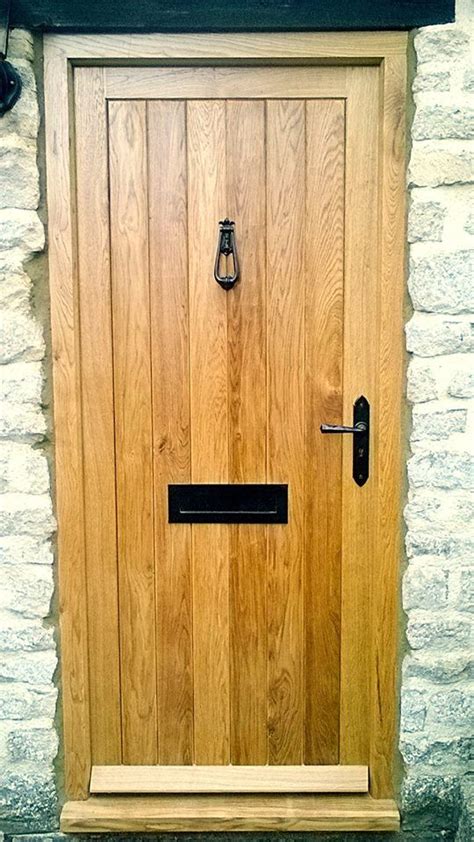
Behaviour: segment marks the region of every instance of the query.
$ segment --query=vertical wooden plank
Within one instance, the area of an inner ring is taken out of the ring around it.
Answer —
[[[227,101],[227,165],[228,213],[236,223],[236,238],[242,279],[228,295],[229,401],[229,483],[266,482],[266,383],[265,170],[265,106],[263,102]],[[263,525],[243,524],[230,526],[231,728],[231,762],[238,764],[265,764],[267,759],[266,622],[267,528]]]
[[[91,764],[88,661],[88,641],[84,528],[79,332],[77,290],[77,245],[75,232],[74,169],[70,156],[73,127],[72,95],[67,57],[55,40],[45,39],[45,89],[47,176],[49,231],[49,277],[51,308],[55,439],[56,507],[58,522],[58,551],[59,605],[61,636],[62,700],[64,729],[65,791],[69,799],[87,799]]]
[[[216,101],[194,101],[187,105],[188,153],[188,229],[190,233],[189,252],[191,417],[192,482],[228,482],[227,335],[227,294],[213,279],[213,266],[217,241],[218,221],[226,215],[225,103]],[[193,542],[193,589],[194,713],[195,717],[194,732],[195,762],[199,764],[228,764],[230,757],[229,667],[229,607],[228,526],[215,524],[196,524],[192,526]]]
[[[151,368],[149,285],[146,130],[146,108],[143,102],[130,103],[117,101],[109,104],[110,140],[110,176],[114,374],[116,428],[119,589],[121,654],[123,763],[156,763],[157,756],[154,561],[153,532],[153,486]]]
[[[306,555],[305,560],[305,762],[309,764],[330,764],[338,762],[339,750],[340,612],[341,542],[341,472],[342,442],[340,436],[322,436],[319,431],[320,423],[342,423],[343,278],[344,272],[344,135],[345,109],[343,100],[307,101],[306,218],[305,407],[307,456],[305,470]]]
[[[269,763],[274,764],[297,764],[303,761],[303,691],[302,680],[303,618],[302,614],[304,534],[304,270],[305,186],[305,102],[280,100],[267,102],[267,224],[268,342],[267,361],[268,407],[268,482],[289,482],[289,525],[276,525],[268,530],[269,575],[268,604]]]
[[[91,721],[92,763],[110,764],[121,763],[120,671],[116,528],[114,414],[110,271],[107,140],[107,121],[103,68],[78,68],[75,77],[76,125],[76,162],[78,225],[78,280],[79,290],[84,486],[86,564],[89,637],[89,674],[91,710],[95,711]]]
[[[383,127],[381,139],[382,169],[380,175],[380,193],[379,234],[381,246],[381,290],[378,377],[377,435],[379,443],[375,468],[378,485],[377,555],[373,569],[372,608],[373,659],[371,665],[372,691],[370,775],[372,795],[376,798],[390,797],[393,793],[393,769],[397,712],[396,701],[397,633],[399,560],[402,556],[400,519],[401,479],[401,408],[403,361],[403,314],[405,255],[405,140],[406,54],[386,58],[383,65],[381,122]]]
[[[155,543],[157,614],[158,745],[160,764],[191,764],[193,759],[192,594],[191,565],[191,524],[168,524],[167,487],[169,483],[190,482],[189,361],[187,222],[187,181],[185,103],[176,101],[157,101],[148,103],[149,205],[150,211],[150,279],[153,387],[155,506]]]
[[[346,253],[344,297],[344,397],[343,416],[346,422],[352,423],[353,403],[359,395],[364,394],[372,407],[372,424],[376,423],[378,373],[376,368],[379,312],[378,254],[378,116],[379,110],[378,69],[373,67],[347,68],[348,95],[346,117],[346,211],[345,215]],[[371,433],[371,477],[361,489],[352,478],[352,437],[344,436],[343,451],[342,596],[340,762],[367,764],[369,759],[370,735],[370,682],[371,646],[369,629],[371,606],[371,572],[376,550],[375,542],[378,480],[375,476],[377,438]]]

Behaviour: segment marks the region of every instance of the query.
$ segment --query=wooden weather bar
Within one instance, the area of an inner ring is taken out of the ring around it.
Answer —
[[[157,794],[178,793],[182,794],[227,793],[368,793],[368,766],[362,766],[216,766],[123,766],[93,766],[90,787],[91,794]]]

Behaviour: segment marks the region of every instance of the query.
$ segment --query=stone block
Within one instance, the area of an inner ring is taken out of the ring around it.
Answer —
[[[57,697],[57,690],[52,687],[40,687],[34,688],[17,684],[0,684],[0,720],[27,720],[44,717],[54,719]]]
[[[10,31],[9,38],[8,55],[11,60],[20,58],[24,60],[33,61],[34,57],[33,40],[31,33],[24,29],[17,28]]]
[[[449,139],[470,139],[474,137],[474,110],[464,103],[445,105],[417,105],[415,116],[412,128],[412,136],[414,140]]]
[[[451,396],[459,398],[469,398],[474,397],[474,359],[472,362],[473,370],[468,370],[462,369],[455,372],[449,383],[448,392]]]
[[[414,140],[412,147],[409,166],[409,184],[413,186],[433,186],[459,184],[468,184],[474,182],[474,156],[467,145],[463,145],[458,141],[440,142],[418,141]]]
[[[403,581],[403,605],[405,610],[416,608],[424,610],[435,610],[446,606],[448,597],[448,577],[445,571],[436,567],[425,567],[420,563],[409,567],[405,573]]]
[[[16,762],[28,761],[51,764],[58,750],[58,740],[56,732],[51,728],[24,728],[9,732],[7,740],[7,747],[11,761]]]
[[[407,639],[413,650],[441,648],[446,652],[464,648],[469,645],[471,630],[471,625],[469,621],[455,616],[451,617],[437,616],[423,613],[418,614],[412,613],[409,619],[407,627]]]
[[[0,209],[7,208],[26,209],[35,210],[39,203],[39,178],[36,157],[36,144],[34,140],[22,138],[14,135],[0,136]]]
[[[408,285],[414,308],[418,310],[449,314],[460,314],[464,312],[470,312],[474,310],[474,255],[472,251],[465,250],[456,252],[438,254],[425,258],[411,260]]]
[[[22,59],[16,59],[14,64],[22,79],[23,87],[21,96],[13,109],[5,114],[2,119],[2,128],[6,133],[17,134],[21,136],[36,139],[39,127],[39,111],[37,99],[36,82],[34,72],[29,62]]]
[[[0,439],[9,438],[14,440],[23,439],[33,442],[42,440],[45,436],[47,428],[45,417],[40,407],[33,404],[15,404],[4,400],[0,406]]]
[[[403,737],[400,741],[400,750],[406,764],[410,766],[422,765],[441,770],[456,767],[461,768],[469,763],[472,753],[473,746],[472,741],[469,737],[433,737],[416,735],[415,737]]]
[[[28,653],[22,652],[20,658],[14,653],[5,654],[3,652],[0,658],[0,682],[5,681],[20,682],[36,686],[49,685],[52,681],[57,664],[57,657],[54,650],[48,650]]]
[[[444,206],[437,202],[431,201],[416,201],[411,204],[408,219],[408,238],[409,242],[424,241],[438,241],[442,240],[444,224],[447,210]]]
[[[462,534],[467,538],[466,532],[470,529],[474,520],[474,495],[462,491],[458,492],[452,490],[435,492],[431,489],[421,488],[410,491],[408,504],[405,508],[405,518],[410,530],[425,530],[432,525],[436,530],[445,529],[447,534],[451,533],[455,535]]]
[[[424,727],[426,715],[426,707],[424,693],[414,689],[402,687],[401,698],[401,731],[406,733],[422,731]]]
[[[469,319],[455,319],[435,314],[415,313],[406,326],[407,349],[411,352],[423,357],[430,357],[448,353],[465,353],[474,349],[474,323]]]
[[[21,362],[19,363],[11,363],[0,367],[0,401],[9,401],[17,404],[28,403],[39,404],[41,400],[43,385],[43,381],[42,366],[40,362]]]
[[[474,458],[472,454],[466,452],[436,451],[423,450],[414,454],[408,461],[408,475],[410,484],[415,488],[425,486],[449,489],[462,488],[468,490],[474,488]]]
[[[463,652],[443,654],[438,652],[434,654],[423,651],[410,654],[405,657],[403,665],[403,673],[406,678],[420,678],[434,683],[447,684],[458,681],[464,678],[469,678],[473,671],[473,657],[470,650]]]
[[[450,87],[451,75],[449,70],[441,70],[433,69],[429,71],[425,70],[421,66],[415,76],[412,87],[413,93],[429,91],[449,91]]]
[[[54,559],[50,541],[44,538],[33,537],[26,535],[8,535],[0,538],[0,565],[5,564],[39,564],[52,565]]]
[[[459,61],[462,56],[468,54],[469,46],[469,32],[456,24],[437,27],[425,27],[418,32],[415,38],[415,47],[418,63],[433,62],[438,66],[445,62],[448,67],[452,66],[453,60]]]
[[[460,581],[460,589],[457,602],[457,608],[461,611],[474,612],[474,569],[472,566],[461,570]]]
[[[14,493],[0,495],[0,536],[17,535],[32,535],[38,537],[51,535],[55,528],[55,523],[52,513],[52,507],[49,495],[34,495]]]
[[[38,361],[43,359],[45,351],[44,341],[40,325],[31,318],[15,312],[4,313],[0,321],[0,363]]]
[[[43,627],[40,622],[13,620],[8,624],[2,624],[0,627],[0,651],[17,653],[52,650],[54,651],[54,641],[52,628]]]
[[[463,90],[470,92],[474,92],[474,70],[470,67],[465,70],[463,78]]]
[[[52,568],[48,566],[34,565],[29,566],[24,565],[5,568],[2,575],[2,589],[0,593],[0,606],[26,618],[44,618],[48,616],[54,587],[52,572]]]
[[[44,231],[43,226],[37,214],[34,210],[13,209],[9,208],[0,210],[0,249],[10,249],[18,248],[24,251],[25,255],[29,255],[43,250],[44,246]]]
[[[474,720],[474,701],[472,695],[459,689],[448,689],[436,693],[432,695],[428,704],[428,713],[431,721],[438,726],[454,726],[455,734],[471,733],[472,727]]]
[[[431,440],[440,440],[448,438],[454,433],[466,431],[467,409],[457,409],[453,407],[449,407],[445,409],[435,409],[431,410],[427,409],[425,405],[420,406],[415,406],[413,410],[411,438],[412,441]]]
[[[474,546],[472,538],[462,533],[455,533],[451,530],[436,529],[432,525],[428,532],[427,525],[423,528],[409,528],[406,537],[406,550],[409,558],[414,558],[418,556],[428,556],[443,563],[447,559],[462,563],[468,563],[472,556]]]
[[[33,832],[38,834],[42,832],[50,832],[58,827],[58,805],[53,770],[44,770],[37,768],[20,774],[9,769],[4,775],[0,784],[0,802],[2,806],[2,824],[5,832],[11,834]]]
[[[401,807],[403,827],[407,830],[414,829],[418,835],[425,827],[432,831],[450,830],[456,830],[457,826],[461,797],[460,781],[454,776],[444,774],[439,776],[433,775],[409,775],[403,782],[401,794]]]
[[[424,402],[432,400],[436,398],[438,394],[437,382],[430,364],[423,359],[412,357],[410,360],[407,372],[407,397],[413,403]]]
[[[49,475],[46,457],[41,451],[34,449],[28,444],[0,441],[0,493],[13,492],[41,494],[47,492],[49,488]]]

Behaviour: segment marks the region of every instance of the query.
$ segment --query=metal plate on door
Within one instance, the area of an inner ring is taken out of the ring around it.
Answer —
[[[168,486],[168,519],[170,523],[288,523],[288,484],[174,484]]]

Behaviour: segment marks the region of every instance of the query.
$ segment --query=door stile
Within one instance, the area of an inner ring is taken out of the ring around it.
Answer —
[[[85,516],[87,527],[85,531],[85,556],[87,575],[87,612],[90,642],[89,651],[89,671],[90,705],[95,714],[91,720],[91,748],[93,763],[121,763],[120,658],[118,638],[118,587],[116,517],[114,406],[109,219],[108,182],[107,119],[103,68],[78,68],[75,75],[76,133],[76,187],[78,210],[78,293],[80,321],[83,479]]]
[[[342,595],[340,764],[358,763],[368,764],[370,751],[370,673],[372,662],[370,634],[372,575],[375,553],[375,532],[374,513],[377,509],[377,483],[374,473],[377,445],[377,374],[376,367],[379,325],[378,231],[378,153],[379,69],[369,67],[347,68],[346,151],[345,269],[344,299],[344,401],[343,416],[346,423],[351,423],[354,402],[359,395],[364,394],[372,407],[370,477],[365,486],[359,487],[352,478],[352,440],[343,442],[342,533]]]

